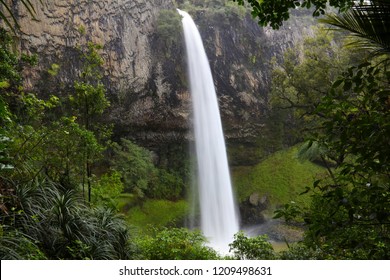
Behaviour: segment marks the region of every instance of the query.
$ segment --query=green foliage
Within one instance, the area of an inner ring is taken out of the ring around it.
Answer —
[[[117,200],[124,189],[124,186],[121,180],[121,174],[117,171],[113,170],[111,173],[102,175],[97,181],[94,185],[94,187],[92,190],[92,203],[96,205],[102,204],[106,206],[114,209],[119,210]]]
[[[69,96],[69,102],[77,121],[83,129],[91,133],[92,138],[95,138],[97,143],[105,147],[107,141],[111,135],[111,127],[105,125],[100,121],[103,112],[111,105],[106,96],[106,90],[101,81],[102,77],[102,68],[103,60],[99,52],[103,48],[99,45],[88,41],[86,45],[79,46],[80,58],[82,65],[81,73],[78,78],[74,83],[73,87],[73,91]],[[89,142],[84,142],[84,148],[82,151],[84,158],[83,163],[85,170],[83,181],[83,190],[86,182],[88,189],[88,201],[91,202],[92,182],[93,173],[92,169],[94,161],[94,154],[91,150],[97,145],[88,146]]]
[[[31,151],[35,149],[42,141],[40,128],[47,112],[57,106],[58,102],[58,98],[52,96],[47,100],[40,99],[34,94],[24,92],[22,86],[22,78],[20,73],[28,66],[36,63],[36,58],[32,56],[20,55],[13,51],[12,40],[5,30],[0,29],[0,108],[0,122],[1,126],[0,130],[1,146],[0,144],[1,163],[2,169],[9,169],[15,167],[20,171],[20,162],[26,167],[32,158]],[[40,132],[35,132],[38,127]],[[26,158],[26,151],[29,151]],[[13,172],[11,174],[15,175],[17,173]]]
[[[210,14],[219,14],[223,16],[228,19],[232,16],[239,15],[240,17],[244,17],[248,11],[245,7],[237,5],[230,0],[189,0],[179,1],[182,3],[178,3],[179,8],[184,10],[194,15],[199,12]]]
[[[78,122],[82,123],[85,128],[94,132],[98,136],[99,130],[107,130],[99,123],[99,118],[110,105],[106,95],[106,90],[101,81],[102,77],[102,69],[103,61],[101,56],[99,53],[102,47],[89,41],[85,46],[79,47],[80,59],[82,63],[82,67],[79,79],[74,82],[74,91],[69,95],[69,99],[71,107],[74,111],[74,115],[78,117]]]
[[[275,259],[275,253],[272,246],[268,241],[268,237],[265,235],[261,235],[254,237],[247,237],[241,230],[239,233],[235,234],[233,243],[229,244],[230,248],[230,252],[232,252],[234,257],[241,260],[259,260],[264,259],[266,260]]]
[[[365,6],[354,9],[342,16],[336,16],[326,22],[357,33],[363,38],[362,45],[371,51],[371,58],[379,52],[385,54],[372,60],[347,68],[326,90],[312,114],[319,116],[317,129],[311,131],[310,138],[301,154],[312,158],[319,155],[323,161],[332,164],[332,168],[328,168],[328,177],[315,181],[312,188],[307,188],[306,193],[312,194],[312,203],[308,209],[294,209],[290,203],[276,214],[292,220],[298,216],[306,222],[307,228],[303,244],[286,252],[281,258],[298,258],[339,259],[389,259],[390,219],[389,213],[390,205],[389,148],[388,141],[390,133],[389,105],[390,85],[389,58],[386,54],[386,38],[376,40],[389,34],[384,30],[388,24],[387,6],[379,1],[372,1]]]
[[[249,167],[238,167],[233,170],[233,183],[236,188],[239,201],[247,199],[251,194],[256,192],[262,195],[266,195],[270,201],[271,205],[274,206],[287,203],[295,199],[297,203],[305,205],[311,199],[308,197],[300,197],[299,194],[304,191],[306,186],[314,179],[323,176],[325,169],[308,161],[301,161],[296,158],[298,147],[294,147],[286,151],[281,151],[274,154],[255,166]]]
[[[11,160],[9,154],[9,148],[8,150],[9,144],[13,141],[6,135],[6,131],[3,126],[3,125],[7,126],[11,122],[10,115],[7,104],[2,100],[1,95],[0,97],[0,125],[1,123],[0,130],[0,171],[13,168],[13,164],[10,164]]]
[[[0,81],[4,84],[1,88],[2,92],[4,88],[8,88],[14,84],[19,84],[21,80],[21,76],[18,70],[19,60],[15,53],[11,51],[12,47],[12,39],[8,33],[4,29],[0,28]],[[7,84],[3,83],[7,82]]]
[[[0,104],[1,124],[4,125],[3,120],[10,120],[10,114],[11,114],[9,106],[13,108],[17,106],[18,102],[18,95],[22,89],[21,87],[22,83],[22,79],[21,72],[28,66],[33,66],[36,62],[36,56],[29,56],[24,54],[20,55],[15,52],[14,49],[12,37],[2,28],[0,28]]]
[[[23,233],[17,230],[11,229],[7,227],[2,227],[2,231],[5,230],[5,232],[0,235],[0,256],[2,260],[43,260],[47,259],[45,255],[39,248],[36,243]]]
[[[175,201],[176,202],[165,200],[156,200],[148,199],[140,206],[135,206],[129,209],[126,213],[126,220],[132,225],[138,228],[142,232],[147,232],[150,226],[171,226],[178,225],[182,224],[185,219],[188,215],[189,211],[187,202],[183,200]],[[130,204],[132,200],[130,198]],[[129,201],[129,199],[125,200]]]
[[[14,140],[10,146],[9,153],[13,158],[15,167],[18,169],[19,173],[18,177],[24,177],[23,180],[36,173],[44,171],[46,175],[66,188],[75,188],[85,177],[85,169],[83,163],[87,161],[91,163],[101,158],[101,154],[104,148],[98,143],[96,138],[92,132],[82,127],[75,122],[75,118],[62,117],[59,121],[54,121],[48,126],[33,126],[29,125],[21,126],[17,126],[13,131]],[[88,152],[89,158],[84,157]]]
[[[284,23],[282,22],[288,20],[290,15],[290,10],[295,9],[300,7],[304,8],[309,9],[313,6],[314,7],[313,16],[318,16],[325,13],[326,8],[328,3],[332,7],[338,8],[342,11],[344,11],[355,4],[358,1],[348,0],[306,0],[302,1],[290,0],[262,0],[264,1],[256,0],[233,0],[233,2],[236,2],[240,5],[250,4],[252,11],[252,16],[257,19],[260,26],[265,26],[269,24],[272,28],[277,29]],[[359,1],[359,3],[363,3],[363,0]]]
[[[164,169],[158,169],[157,175],[149,188],[147,193],[149,197],[157,199],[167,199],[175,201],[183,197],[184,188],[184,184],[182,179],[177,174],[168,171]]]
[[[161,10],[157,19],[157,34],[163,41],[168,51],[173,45],[177,45],[180,39],[181,29],[181,18],[176,10]]]
[[[148,189],[148,186],[153,178],[156,176],[157,171],[153,163],[151,152],[137,145],[126,139],[121,139],[121,145],[114,143],[113,146],[114,155],[112,164],[114,169],[120,172],[126,192],[131,192],[136,194],[139,198],[143,198]]]
[[[80,58],[83,66],[82,67],[80,77],[81,79],[86,81],[92,83],[100,82],[102,75],[102,70],[101,68],[104,62],[99,52],[102,50],[102,46],[98,44],[91,42],[87,42],[86,44],[78,47]]]
[[[318,127],[318,120],[321,114],[316,114],[316,109],[322,98],[330,87],[332,83],[342,71],[346,65],[351,65],[356,58],[341,47],[340,42],[333,33],[321,27],[314,29],[315,36],[309,36],[304,39],[303,43],[287,50],[283,56],[283,61],[279,62],[274,58],[272,64],[272,84],[270,98],[271,114],[270,112],[269,123],[275,129],[270,133],[274,134],[276,139],[280,138],[281,146],[291,145],[303,140],[307,132]]]
[[[313,203],[309,212],[305,213],[305,219],[309,225],[305,240],[311,246],[320,244],[321,248],[325,253],[343,258],[374,259],[387,259],[390,242],[389,230],[390,191],[388,137],[390,120],[388,99],[389,95],[390,73],[384,68],[365,63],[355,67],[349,68],[334,84],[318,109],[325,117],[322,123],[323,131],[316,135],[321,145],[327,149],[326,157],[336,163],[336,168],[332,175],[332,181],[317,181],[314,186]]]
[[[389,36],[390,32],[388,23],[390,22],[390,5],[389,1],[377,0],[375,1],[370,1],[364,5],[350,9],[346,12],[342,14],[337,14],[329,15],[321,21],[336,27],[341,28],[341,30],[348,30],[353,40],[347,45],[354,49],[358,48],[366,50],[369,50],[371,56],[379,56],[385,54],[390,55],[390,41]]]
[[[218,254],[212,249],[206,246],[206,238],[198,231],[193,231],[183,228],[174,228],[170,229],[166,228],[156,228],[152,236],[147,236],[139,240],[138,243],[142,258],[152,260],[212,260],[219,259]]]
[[[288,246],[288,250],[285,250],[278,253],[278,259],[287,260],[315,260],[332,259],[331,256],[325,255],[324,255],[322,251],[317,247],[313,249],[308,247],[301,243],[297,243]]]
[[[50,68],[50,69],[47,70],[49,75],[53,76],[57,76],[60,69],[60,66],[57,64],[53,63]]]
[[[317,142],[313,141],[306,141],[299,149],[297,157],[302,160],[308,160],[313,162],[316,161],[322,160],[326,151],[324,147],[320,146],[321,145]]]
[[[11,161],[10,157],[8,153],[8,147],[11,140],[7,137],[2,135],[2,129],[0,129],[0,171],[13,169],[14,166],[10,163]]]
[[[0,148],[1,172],[0,185],[2,194],[0,203],[1,227],[0,252],[3,259],[128,259],[132,256],[133,248],[129,241],[130,237],[128,226],[124,219],[116,214],[114,210],[101,207],[91,208],[85,205],[79,187],[87,181],[89,188],[93,177],[91,166],[101,158],[104,149],[103,142],[102,130],[107,131],[95,123],[96,119],[108,105],[97,68],[102,62],[94,45],[88,45],[87,53],[82,59],[86,63],[79,80],[75,82],[75,93],[72,105],[86,107],[74,108],[77,116],[68,116],[60,114],[65,106],[57,96],[51,96],[46,100],[39,98],[37,94],[23,92],[20,72],[27,63],[35,62],[33,58],[12,53],[11,42],[6,33],[2,33],[0,52],[2,59],[0,65],[0,109],[1,123]],[[115,172],[98,180],[96,192],[97,199],[101,201],[108,199],[108,195],[115,197],[122,190],[119,174]],[[53,75],[59,68],[52,66]]]
[[[20,73],[25,65],[33,63],[35,59],[23,55],[19,56],[10,51],[12,42],[7,34],[2,31],[1,36],[3,37],[0,55],[4,58],[0,66],[1,72],[0,78],[3,85],[1,89],[2,119],[8,123],[6,129],[1,129],[6,139],[12,139],[8,144],[7,155],[12,158],[13,164],[18,172],[11,175],[14,180],[25,180],[30,176],[43,172],[53,180],[60,183],[65,188],[75,188],[80,182],[88,184],[90,190],[92,177],[92,165],[101,158],[101,154],[103,150],[103,140],[110,135],[109,129],[98,124],[97,118],[109,104],[105,96],[105,91],[100,81],[101,76],[98,67],[103,63],[98,53],[99,47],[92,43],[87,45],[86,49],[80,55],[84,65],[79,81],[75,81],[75,94],[71,96],[71,104],[74,111],[74,116],[57,115],[67,104],[62,103],[59,98],[53,95],[46,100],[39,98],[37,94],[25,93],[21,85],[21,78]],[[53,65],[52,70],[53,74],[58,71],[58,66]]]
[[[349,168],[362,168],[355,171],[360,171],[379,176],[383,174],[388,174],[388,154],[386,148],[389,118],[389,93],[390,73],[386,67],[378,66],[374,66],[367,63],[364,63],[356,67],[349,68],[334,84],[328,95],[324,98],[322,103],[318,110],[323,113],[326,117],[323,123],[324,132],[327,137],[320,142],[328,149],[343,153],[330,157],[341,164],[343,169],[343,174],[349,174],[354,172]],[[348,162],[347,158],[353,156],[355,162]]]
[[[72,108],[77,108],[77,115],[84,124],[86,128],[90,128],[93,118],[99,116],[103,113],[105,109],[109,107],[109,103],[105,95],[105,89],[102,83],[98,82],[97,86],[88,83],[82,82],[75,82],[74,87],[75,91],[75,95],[70,95],[69,98]]]
[[[139,146],[126,139],[121,139],[121,145],[114,143],[113,146],[113,154],[112,165],[114,169],[120,172],[125,189],[126,192],[130,192],[136,195],[138,199],[143,199],[146,197],[158,199],[165,199],[176,200],[182,197],[184,189],[184,184],[179,175],[164,169],[159,169],[154,165],[152,153],[146,149]]]
[[[275,214],[273,218],[275,219],[283,217],[285,219],[286,223],[289,223],[293,221],[296,221],[298,216],[302,213],[302,207],[298,204],[293,201],[289,202],[291,203],[286,204],[282,207],[276,210],[275,209]]]
[[[1,238],[0,246],[1,258],[16,258],[20,259],[29,258],[72,259],[129,259],[133,251],[132,246],[129,242],[130,237],[128,228],[122,217],[117,215],[113,210],[105,208],[87,208],[75,191],[62,190],[54,183],[49,180],[40,177],[26,183],[13,186],[16,190],[14,195],[9,197],[4,204],[9,210],[1,213],[3,227],[10,227],[9,233]],[[18,205],[11,209],[10,205]]]
[[[17,238],[21,242],[27,236],[30,241],[37,247],[37,252],[43,252],[46,257],[50,259],[112,259],[129,258],[132,251],[129,241],[129,231],[123,219],[112,210],[105,208],[87,208],[75,191],[61,191],[56,184],[46,179],[37,178],[24,184],[15,185],[16,192],[14,198],[18,203],[18,207],[7,213],[2,213],[2,220],[7,226],[11,226],[24,233]],[[9,250],[16,250],[18,247],[11,247],[12,243],[8,242]],[[21,258],[29,258],[29,254],[23,254]]]

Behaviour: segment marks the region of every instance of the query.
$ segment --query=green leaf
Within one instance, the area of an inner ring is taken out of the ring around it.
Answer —
[[[343,90],[345,91],[349,91],[352,87],[352,81],[348,79],[347,78],[344,82]]]
[[[333,88],[336,88],[340,86],[344,81],[344,79],[339,79],[335,81],[332,85]]]

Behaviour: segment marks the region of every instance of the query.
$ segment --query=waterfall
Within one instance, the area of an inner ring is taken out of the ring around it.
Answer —
[[[216,93],[209,63],[205,52],[200,34],[194,22],[189,14],[183,11],[178,10],[182,18],[188,63],[188,69],[193,108],[194,121],[193,125],[194,129],[196,154],[197,158],[197,179],[201,220],[201,229],[203,233],[208,239],[212,247],[218,251],[227,253],[229,248],[228,244],[232,242],[234,234],[238,232],[239,228],[238,216],[233,193],[232,188],[224,138]]]

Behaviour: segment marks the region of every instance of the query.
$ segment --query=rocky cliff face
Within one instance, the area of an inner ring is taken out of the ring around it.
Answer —
[[[178,147],[185,144],[191,137],[189,131],[190,101],[185,74],[186,70],[184,49],[180,35],[168,43],[167,38],[158,33],[158,20],[162,12],[168,10],[174,11],[175,5],[173,0],[109,0],[105,1],[93,0],[53,0],[38,8],[38,22],[19,16],[23,32],[20,43],[21,49],[38,54],[41,67],[35,72],[28,73],[28,86],[42,88],[42,78],[52,63],[59,64],[61,70],[50,90],[61,84],[71,83],[77,73],[79,64],[75,55],[77,46],[88,40],[103,45],[105,83],[114,102],[107,119],[115,123],[115,132],[117,137],[129,137],[141,144],[156,151],[161,159],[170,157]],[[210,10],[195,9],[192,14],[200,29],[209,58],[219,99],[227,142],[232,146],[255,144],[264,124],[264,116],[267,110],[267,100],[270,83],[270,60],[272,56],[279,56],[283,50],[300,40],[305,33],[309,32],[306,22],[296,18],[290,21],[280,31],[274,31],[268,28],[261,28],[248,16],[239,15],[228,10],[223,13]],[[26,14],[21,9],[19,15]]]
[[[219,98],[225,133],[230,150],[232,163],[241,165],[252,164],[261,158],[258,146],[265,123],[265,119],[268,109],[268,95],[271,83],[271,57],[281,58],[283,51],[299,42],[303,36],[311,32],[310,26],[311,22],[307,18],[294,16],[279,30],[273,30],[269,27],[263,28],[254,21],[248,12],[245,16],[228,12],[205,14],[201,12],[195,15],[195,21],[199,23],[199,27],[204,40],[211,65]]]
[[[44,6],[38,6],[37,21],[32,21],[27,17],[20,19],[23,33],[21,47],[39,55],[42,64],[46,66],[50,63],[59,62],[63,68],[71,67],[77,69],[77,63],[71,55],[74,48],[87,40],[103,46],[104,54],[106,75],[110,82],[110,87],[116,91],[125,92],[130,88],[135,92],[143,91],[151,74],[153,52],[150,45],[150,37],[155,29],[155,21],[160,10],[173,8],[171,1],[165,0],[146,1],[142,0],[109,0],[105,1],[91,0],[54,0],[52,1],[44,1]],[[68,72],[63,71],[63,79],[71,78]],[[19,14],[25,14],[22,10]]]

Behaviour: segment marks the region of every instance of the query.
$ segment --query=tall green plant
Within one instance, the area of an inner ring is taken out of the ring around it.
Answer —
[[[311,129],[315,129],[318,125],[318,121],[321,116],[316,112],[316,108],[329,89],[336,78],[343,70],[346,65],[353,65],[356,59],[356,55],[352,55],[342,47],[342,41],[333,32],[329,32],[323,25],[313,29],[315,35],[305,37],[302,43],[286,50],[280,62],[275,56],[272,61],[272,82],[269,105],[271,109],[269,123],[275,129],[270,132],[279,137],[281,143],[286,143],[291,145],[302,141],[305,134]]]
[[[118,202],[117,200],[124,189],[124,185],[121,179],[121,173],[113,169],[110,173],[102,175],[99,179],[95,184],[95,186],[92,190],[92,202],[96,205],[104,205],[113,209],[118,209]]]
[[[22,77],[21,72],[29,65],[33,65],[36,61],[36,57],[16,53],[12,46],[13,42],[9,33],[0,27],[0,140],[0,154],[1,170],[10,169],[16,165],[15,150],[14,148],[19,140],[19,132],[26,123],[30,121],[33,122],[41,117],[42,109],[48,104],[41,100],[37,100],[34,95],[24,93],[22,85]],[[29,129],[25,129],[25,136]]]
[[[180,199],[184,194],[184,183],[181,177],[175,172],[161,168],[155,167],[153,160],[153,153],[148,150],[135,144],[129,140],[125,139],[121,139],[121,144],[113,143],[112,147],[113,149],[112,165],[114,170],[118,172],[121,176],[125,192],[129,192],[135,194],[139,202],[140,202],[147,197],[149,198],[175,200]]]
[[[111,129],[101,123],[101,117],[103,113],[110,105],[110,102],[107,100],[105,87],[101,81],[102,77],[102,68],[103,61],[99,53],[101,46],[97,45],[89,41],[86,46],[80,48],[80,57],[83,66],[78,80],[74,82],[74,92],[69,96],[69,100],[75,115],[77,117],[76,121],[87,131],[91,131],[101,144],[105,140],[107,140],[111,133]],[[93,156],[94,156],[88,148],[88,143],[85,143],[84,156],[85,158],[83,164],[85,167],[85,180],[83,180],[83,188],[86,183],[88,190],[87,198],[90,203],[91,201],[92,183],[92,177]]]
[[[112,164],[115,170],[117,170],[122,176],[125,191],[135,193],[138,198],[142,199],[148,191],[149,186],[157,174],[157,170],[153,164],[151,152],[137,145],[126,139],[121,139],[121,145],[115,143],[113,146],[114,155]]]

